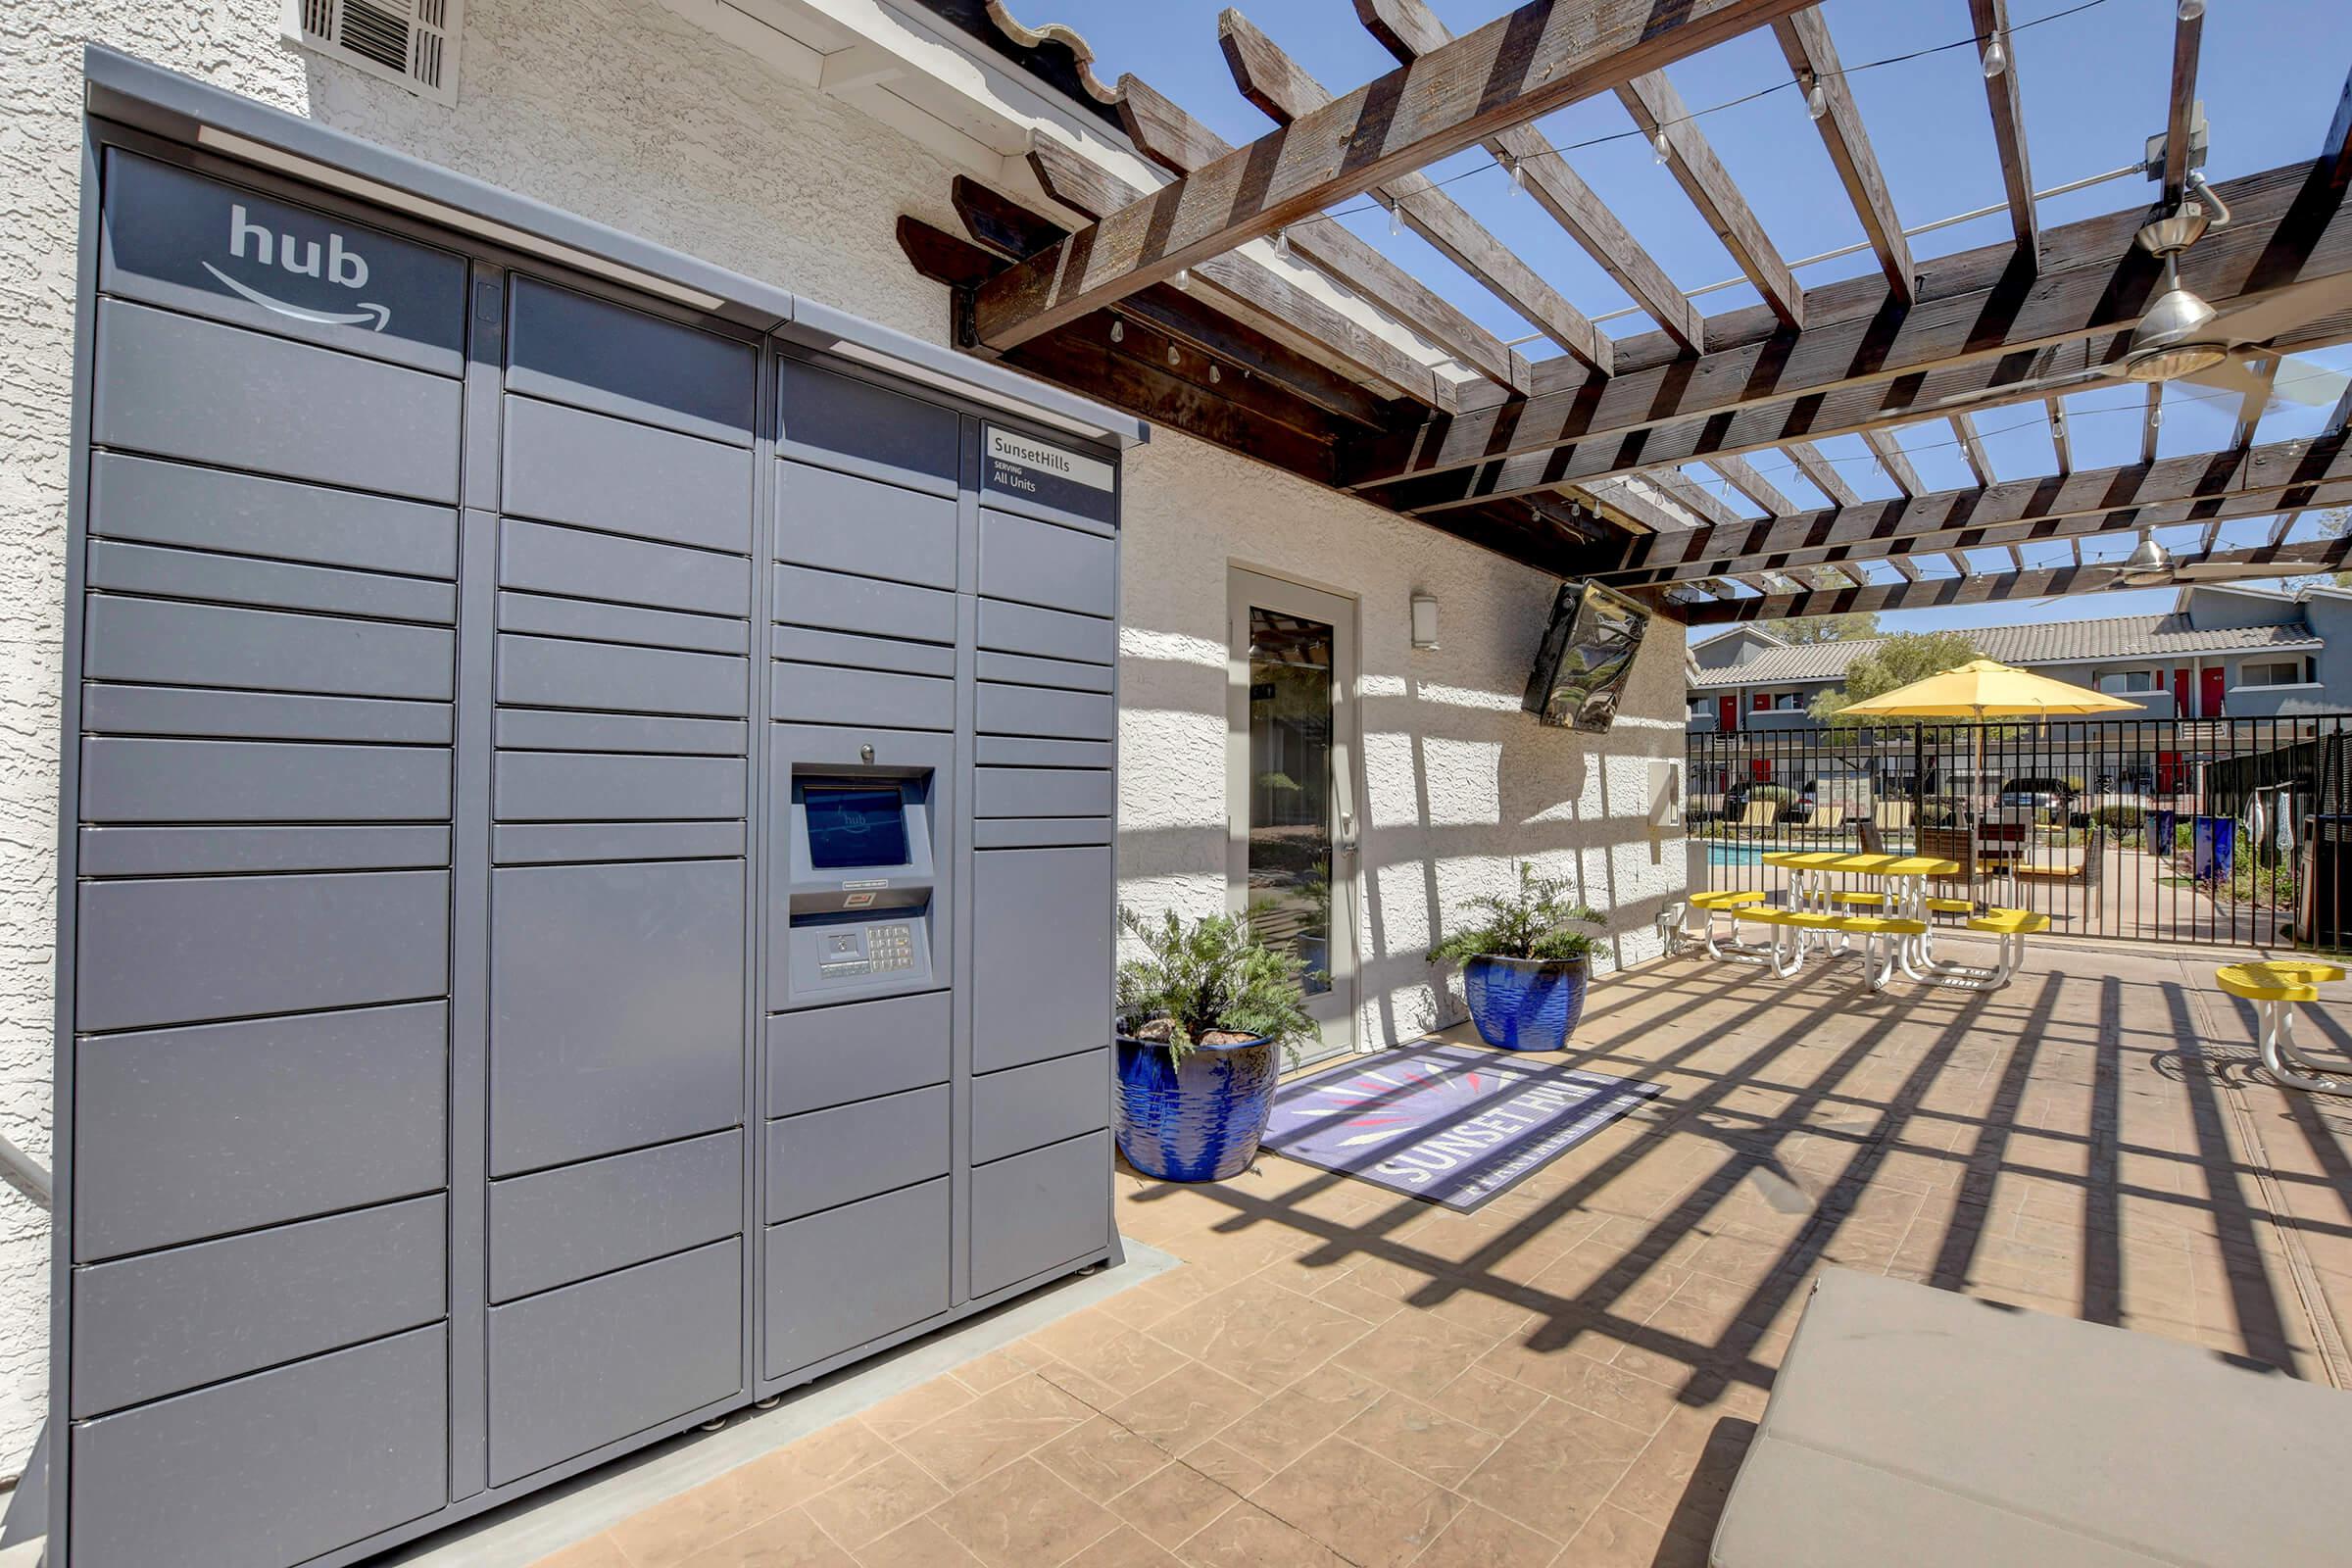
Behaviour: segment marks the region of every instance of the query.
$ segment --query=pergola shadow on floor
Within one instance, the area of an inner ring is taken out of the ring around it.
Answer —
[[[1120,1225],[1187,1264],[621,1525],[555,1560],[565,1568],[710,1567],[759,1561],[959,1564],[1698,1564],[1813,1278],[1825,1266],[1861,1269],[2208,1346],[2217,1353],[2340,1388],[2352,1381],[2338,1326],[2352,1307],[2352,1107],[2278,1091],[2254,1065],[2251,1015],[2212,987],[2210,958],[2049,952],[2003,993],[1860,989],[1849,965],[1780,984],[1756,968],[1676,958],[1607,980],[1562,1062],[1664,1083],[1668,1093],[1472,1214],[1455,1213],[1271,1155],[1232,1183],[1181,1188],[1120,1173]],[[2352,1007],[2313,1010],[2313,1041],[2352,1051]]]

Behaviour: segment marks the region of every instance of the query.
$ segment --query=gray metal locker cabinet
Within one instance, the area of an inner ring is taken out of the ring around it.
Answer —
[[[342,1568],[1109,1253],[1106,1114],[1118,446],[1143,428],[1083,401],[96,48],[90,51],[60,844],[51,1568]],[[460,226],[431,224],[186,145],[216,124],[243,142],[417,195]],[[533,235],[609,272],[590,278],[501,247]],[[906,383],[833,349],[910,368],[934,384]]]
[[[89,377],[76,782],[70,1006],[74,1160],[71,1230],[71,1382],[53,1416],[65,1421],[75,1568],[293,1563],[434,1513],[448,1503],[447,1135],[459,483],[468,264],[454,253],[119,149],[104,154]],[[352,318],[343,282],[363,268],[387,322]],[[222,276],[257,277],[305,316],[261,309]]]

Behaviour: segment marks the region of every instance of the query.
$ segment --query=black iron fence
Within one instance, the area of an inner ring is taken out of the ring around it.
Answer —
[[[2053,933],[2216,946],[2352,948],[2352,755],[2344,716],[1920,724],[1853,730],[1813,727],[1690,734],[1687,746],[1689,819],[1708,888],[1785,893],[1788,874],[1761,859],[1775,851],[1835,850],[1928,854],[1956,865],[1937,894],[2048,914]]]

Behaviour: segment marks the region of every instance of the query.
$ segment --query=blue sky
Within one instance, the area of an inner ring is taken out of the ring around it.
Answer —
[[[1973,44],[1868,70],[1863,65],[1970,38],[1967,0],[1828,0],[1823,10],[1906,227],[2003,202],[1978,54]],[[2166,117],[2176,0],[2010,0],[2012,69],[2018,72],[2037,190],[2132,165]],[[2346,0],[2210,0],[2198,84],[2212,129],[2207,173],[2217,180],[2311,158],[2327,129],[2345,76]],[[1204,0],[1022,0],[1023,22],[1067,21],[1088,37],[1104,80],[1132,71],[1237,143],[1262,135],[1272,123],[1237,92],[1216,40],[1218,6]],[[1699,123],[1785,258],[1792,261],[1862,241],[1863,233],[1792,83],[1757,100],[1701,116]],[[1739,269],[1611,95],[1536,122],[1554,147],[1616,136],[1570,152],[1568,160],[1687,291],[1739,275]],[[1429,168],[1455,197],[1592,317],[1633,302],[1530,198],[1517,195],[1482,150]],[[1344,0],[1256,0],[1242,12],[1330,88],[1346,91],[1395,66]],[[1493,330],[1515,339],[1531,327],[1413,234],[1389,235],[1385,214],[1360,198],[1341,220]],[[1791,77],[1767,29],[1746,35],[1671,68],[1669,74],[1691,107],[1704,110]],[[1902,630],[2142,613],[2170,607],[2166,589],[1892,614],[1885,624]],[[2066,399],[2077,467],[2091,468],[2136,462],[2141,424],[2139,387],[2109,384]],[[1977,421],[1998,479],[2054,473],[2056,461],[2038,403],[1985,412]],[[2220,449],[2230,438],[2236,401],[2181,385],[2168,391],[2158,443],[2163,456]],[[2043,227],[2153,201],[2154,185],[2135,173],[2039,204]],[[1950,489],[1974,482],[1946,425],[1921,425],[1900,437],[1926,486]],[[1915,261],[2009,239],[2005,211],[1912,239]],[[1865,498],[1896,493],[1857,437],[1833,437],[1818,445]],[[2259,441],[2313,434],[2328,411],[2280,402],[2262,419]],[[1457,33],[1502,14],[1503,0],[1431,0]],[[1755,466],[1802,507],[1827,501],[1774,453]],[[1875,270],[1868,250],[1798,270],[1807,286]],[[2267,541],[2270,519],[2242,519],[2224,528],[2222,547]],[[1756,302],[1743,283],[1699,297],[1709,315]],[[1655,323],[1639,311],[1602,324],[1617,336],[1649,331]],[[2027,547],[2029,566],[2072,559],[2063,545]],[[2325,367],[2352,370],[2350,346],[2305,357]],[[2121,556],[2131,539],[2110,536],[2090,556]],[[2176,550],[2195,545],[2198,528],[2163,535]],[[2006,553],[1982,552],[1979,567],[2006,569]],[[1542,339],[1521,348],[1532,359],[1558,352]],[[1732,491],[1725,503],[1749,515],[1758,511]]]

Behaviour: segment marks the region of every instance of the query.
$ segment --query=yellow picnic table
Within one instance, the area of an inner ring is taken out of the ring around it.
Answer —
[[[1831,901],[1830,878],[1838,874],[1886,878],[1889,887],[1888,912],[1899,917],[1927,921],[1929,913],[1929,879],[1957,876],[1962,868],[1953,860],[1931,856],[1810,851],[1770,852],[1761,857],[1762,862],[1791,871],[1790,903],[1795,907],[1829,913]],[[1929,956],[1925,940],[1913,944],[1914,962],[1925,965]]]

